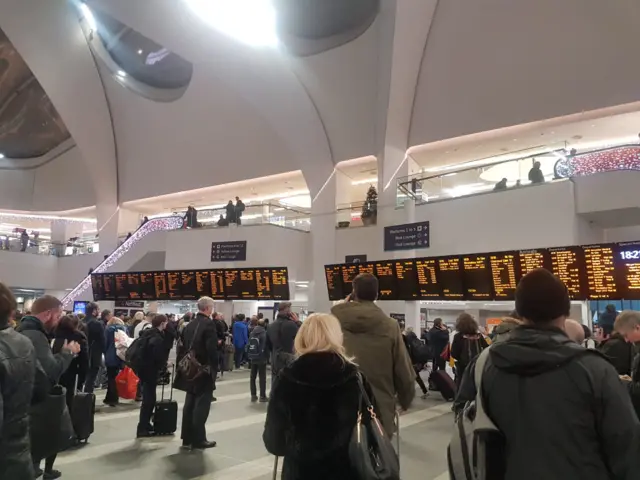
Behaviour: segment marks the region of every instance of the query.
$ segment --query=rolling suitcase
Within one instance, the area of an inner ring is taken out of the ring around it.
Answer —
[[[89,393],[76,392],[73,398],[70,414],[75,434],[78,440],[81,441],[87,442],[90,436],[94,431],[95,394]]]
[[[445,370],[439,370],[432,373],[430,379],[430,383],[432,383],[441,394],[444,399],[448,401],[454,401],[456,394],[456,388],[455,384],[453,380]]]
[[[172,399],[173,389],[173,382],[171,382],[169,401],[164,399],[164,385],[162,385],[161,395],[161,399],[156,402],[153,420],[154,424],[154,430],[157,435],[171,435],[175,433],[177,429],[177,425],[178,407],[177,402]],[[175,376],[175,364],[173,367],[173,376]]]

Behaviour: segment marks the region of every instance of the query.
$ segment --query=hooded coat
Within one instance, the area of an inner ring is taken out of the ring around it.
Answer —
[[[548,480],[587,479],[591,480],[636,479],[640,470],[640,422],[634,411],[630,398],[613,366],[596,351],[587,349],[571,341],[561,329],[520,326],[513,330],[507,340],[492,346],[482,378],[484,409],[504,436],[506,448],[503,457],[505,461],[505,480]],[[465,373],[455,406],[458,411],[466,402],[475,398],[476,392],[474,377],[476,359]]]

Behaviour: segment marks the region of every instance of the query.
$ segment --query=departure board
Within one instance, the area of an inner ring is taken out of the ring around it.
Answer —
[[[197,287],[196,282],[196,276],[195,271],[180,271],[181,292],[182,298],[187,300],[191,299],[195,299],[199,298]]]
[[[619,243],[614,250],[614,263],[616,268],[619,291],[618,298],[633,300],[640,300],[640,242]]]
[[[523,250],[518,252],[518,264],[521,277],[522,276],[537,268],[544,268],[551,271],[550,255],[547,249],[533,249],[531,250]]]
[[[551,271],[565,283],[571,299],[579,299],[587,297],[583,292],[583,288],[586,287],[586,272],[584,258],[584,250],[580,247],[560,247],[549,249],[551,260]]]
[[[457,256],[453,257],[438,257],[438,278],[439,278],[442,290],[442,298],[449,300],[462,299],[465,297],[465,290],[463,282],[462,267],[461,257]]]
[[[127,281],[128,299],[133,299],[137,300],[142,299],[141,279],[139,273],[127,273]]]
[[[153,272],[142,272],[139,274],[140,278],[140,285],[141,295],[142,299],[148,300],[152,300],[156,298],[155,291],[154,276]]]
[[[104,300],[116,300],[115,291],[115,285],[114,274],[108,273],[103,275]]]
[[[213,299],[226,299],[225,290],[225,275],[224,270],[213,270],[208,272],[210,275],[210,279],[211,290],[209,295]]]
[[[396,260],[394,263],[398,295],[397,296],[399,300],[413,300],[418,298],[418,281],[416,269],[416,260],[408,259],[406,260]]]
[[[97,301],[103,299],[104,295],[103,276],[97,274],[91,276],[91,279],[93,295],[94,300]]]
[[[415,260],[415,267],[417,278],[417,292],[418,298],[433,299],[437,299],[442,295],[441,286],[438,282],[437,277],[438,279],[438,263],[436,259],[432,258],[419,258]]]
[[[583,247],[586,272],[587,286],[587,297],[593,299],[612,299],[617,298],[619,294],[614,261],[615,249],[613,245],[595,245]]]
[[[209,296],[214,299],[245,299],[286,300],[290,299],[288,276],[288,270],[285,266],[274,268],[195,270],[152,272],[96,273],[91,274],[91,283],[95,300],[195,300],[203,296]]]
[[[465,298],[471,300],[488,300],[492,299],[492,275],[488,255],[486,254],[475,254],[473,255],[466,255],[462,256],[463,275],[463,283],[465,291]]]
[[[498,300],[513,300],[515,296],[515,292],[517,285],[518,273],[516,269],[516,263],[518,256],[518,252],[507,252],[493,253],[489,255],[489,259],[491,270],[494,298]]]
[[[290,300],[290,293],[288,275],[288,267],[280,267],[278,268],[272,268],[271,273],[272,287],[271,298],[277,300]]]
[[[376,274],[375,269],[375,265],[372,261],[368,263],[359,263],[357,264],[358,270],[358,274],[368,273],[374,275]]]
[[[327,286],[329,294],[329,300],[336,301],[344,299],[346,295],[344,296],[342,284],[343,286],[342,274],[340,265],[325,265],[325,275]]]
[[[127,278],[128,274],[126,273],[114,273],[115,297],[117,299],[129,299],[128,288],[128,282]]]
[[[343,288],[343,292],[345,297],[352,293],[352,284],[353,280],[359,273],[358,264],[346,264],[342,266]]]
[[[375,262],[373,274],[377,277],[379,284],[379,300],[396,300],[398,297],[395,272],[394,269],[394,265],[393,261],[383,261],[381,262]]]

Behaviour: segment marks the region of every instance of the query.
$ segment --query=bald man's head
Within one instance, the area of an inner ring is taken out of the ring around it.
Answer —
[[[585,333],[582,324],[572,319],[566,319],[564,328],[565,332],[570,339],[575,342],[579,344],[583,344],[585,337]]]

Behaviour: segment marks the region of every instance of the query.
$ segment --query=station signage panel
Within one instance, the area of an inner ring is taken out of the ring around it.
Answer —
[[[211,262],[223,262],[246,261],[247,241],[230,241],[228,242],[212,242],[211,253]]]
[[[384,251],[391,251],[406,250],[428,248],[430,244],[430,236],[429,221],[384,227]]]

